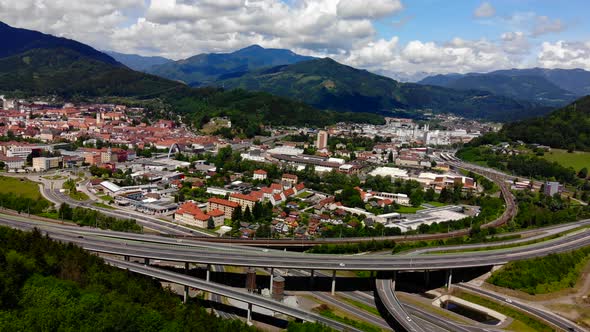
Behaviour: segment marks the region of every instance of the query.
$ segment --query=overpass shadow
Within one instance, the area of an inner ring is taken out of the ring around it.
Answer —
[[[446,286],[448,278],[447,270],[433,270],[429,271],[401,271],[396,273],[396,290],[411,293],[423,293],[429,290]],[[308,276],[283,276],[285,283],[284,287],[285,291],[316,291],[331,292],[332,276],[316,275],[313,279]],[[336,277],[336,291],[373,291],[375,287],[374,278],[364,277]],[[238,288],[245,288],[246,282],[246,274],[234,272],[220,272],[210,271],[210,281]],[[490,271],[492,266],[453,269],[452,283],[466,282]],[[256,275],[256,287],[258,291],[270,287],[270,275]],[[206,279],[206,270],[203,266],[189,269],[188,275],[201,279]],[[185,269],[168,266],[160,266],[158,267],[186,275]],[[390,271],[384,271],[377,274],[379,278],[388,279],[393,278],[394,272]]]
[[[192,298],[191,301],[197,301],[200,306],[221,311],[238,316],[243,318],[247,318],[247,310],[226,304],[213,301],[209,300]],[[286,329],[288,325],[289,321],[288,320],[277,317],[270,316],[253,311],[251,316],[252,320],[259,322],[277,327],[282,329]]]

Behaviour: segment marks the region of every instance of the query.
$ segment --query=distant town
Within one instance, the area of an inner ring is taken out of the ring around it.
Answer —
[[[214,230],[218,233],[246,238],[263,237],[286,237],[309,238],[335,235],[330,229],[336,227],[352,230],[361,223],[386,234],[398,234],[434,224],[458,220],[479,214],[478,207],[458,205],[447,199],[434,200],[436,195],[459,186],[463,193],[475,194],[484,190],[473,177],[451,171],[440,155],[452,147],[468,142],[486,132],[498,130],[500,126],[448,115],[436,115],[425,121],[388,117],[384,125],[342,123],[322,129],[288,127],[267,129],[271,136],[227,139],[219,135],[204,135],[190,129],[178,120],[147,120],[142,108],[111,104],[73,104],[53,105],[49,102],[20,100],[2,98],[3,106],[0,116],[0,133],[6,137],[0,144],[0,160],[8,173],[44,173],[62,169],[89,169],[91,178],[70,176],[78,181],[72,189],[64,184],[62,191],[81,191],[91,201],[159,216],[173,222],[193,227]],[[353,178],[360,183],[350,183],[361,202],[342,199],[344,182],[328,188],[305,185],[317,176],[331,174]],[[227,118],[210,119],[210,126],[231,128],[231,121]],[[386,179],[390,184],[373,188],[366,180],[380,182]],[[397,186],[397,190],[384,191],[393,184]]]

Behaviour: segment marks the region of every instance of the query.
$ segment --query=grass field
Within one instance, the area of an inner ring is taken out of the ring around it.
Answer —
[[[420,207],[404,206],[400,206],[399,208],[394,211],[399,213],[410,214],[415,213],[419,210],[423,210],[425,208]]]
[[[552,149],[550,152],[546,152],[543,157],[544,158],[550,161],[554,161],[566,167],[571,167],[578,171],[584,167],[590,168],[590,152],[580,152],[576,151],[572,153],[569,153],[565,150],[556,149]]]
[[[9,177],[0,176],[0,192],[5,193],[12,192],[18,195],[22,195],[29,198],[36,199],[41,196],[39,189],[38,184],[32,181],[26,179],[22,179]]]
[[[74,199],[80,201],[84,201],[89,199],[88,195],[83,192],[79,191],[70,191],[69,196]]]
[[[456,291],[453,295],[473,303],[478,304],[513,318],[514,320],[508,328],[510,331],[548,331],[546,332],[553,331],[553,329],[544,323],[534,318],[527,315],[520,311],[509,306],[492,301],[485,298],[461,291]]]

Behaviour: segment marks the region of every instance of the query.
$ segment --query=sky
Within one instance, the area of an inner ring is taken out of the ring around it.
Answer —
[[[144,55],[158,55],[177,60],[201,53],[229,52],[254,44],[269,48],[285,48],[301,54],[332,58],[343,63],[394,77],[419,76],[423,73],[486,72],[499,69],[539,67],[554,68],[582,68],[590,71],[590,20],[586,20],[590,7],[589,0],[382,0],[99,0],[0,0],[0,20],[13,26],[31,29],[78,40],[98,49]]]

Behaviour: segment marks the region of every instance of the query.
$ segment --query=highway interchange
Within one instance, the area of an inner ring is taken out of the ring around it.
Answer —
[[[430,255],[436,248],[422,250],[406,255],[371,255],[369,259],[359,256],[303,254],[244,246],[238,241],[211,237],[211,234],[161,220],[138,212],[126,210],[112,210],[74,200],[53,188],[53,184],[38,177],[43,184],[42,192],[45,197],[56,204],[67,203],[71,205],[94,209],[111,216],[122,218],[133,218],[141,225],[162,234],[172,235],[176,238],[142,234],[132,234],[44,223],[12,216],[0,216],[0,224],[25,230],[37,227],[57,240],[74,243],[86,249],[97,253],[141,258],[150,260],[204,264],[220,271],[225,266],[237,266],[273,269],[291,269],[292,273],[303,275],[315,270],[372,271],[410,271],[455,269],[469,267],[499,265],[512,261],[542,256],[552,253],[567,251],[590,245],[590,231],[575,232],[549,241],[500,250]],[[210,292],[215,300],[221,301],[221,296],[232,298],[307,321],[318,321],[339,330],[355,330],[338,322],[307,312],[288,309],[278,302],[245,292],[228,293],[228,287],[164,270],[130,262],[108,259],[109,264],[168,281]],[[458,325],[415,307],[401,304],[395,295],[393,284],[390,279],[375,279],[376,293],[386,309],[405,331],[481,331],[481,328]],[[511,219],[516,213],[516,203],[504,180],[512,178],[502,173],[449,159],[448,163],[457,168],[467,169],[483,175],[498,183],[507,207],[501,217],[488,223],[483,227],[497,227]],[[577,331],[583,329],[558,316],[515,302],[520,309],[540,318],[561,329],[568,330],[573,327]],[[276,246],[309,245],[324,242],[350,242],[371,240],[370,239],[324,239],[310,243],[271,240],[249,241],[250,245]],[[445,238],[465,235],[469,230],[461,230],[444,234],[403,237],[398,236],[378,238],[400,241],[424,239]],[[369,295],[358,292],[347,292],[346,296],[356,297],[357,301],[366,301]],[[522,242],[526,239],[520,239],[484,245],[490,246]],[[485,244],[446,248],[444,250],[478,248]],[[573,224],[570,229],[589,224],[590,219]],[[497,300],[499,295],[487,294],[480,291],[479,295],[491,297]],[[470,285],[462,284],[458,286],[476,292]],[[556,226],[552,235],[563,230],[562,226]],[[382,322],[376,321],[373,325],[382,326]],[[333,278],[333,288],[337,279]],[[535,236],[541,238],[547,234]],[[252,310],[248,310],[248,319]],[[346,305],[340,302],[341,307]]]
[[[556,239],[533,244],[500,250],[468,252],[455,254],[417,255],[379,255],[363,256],[323,255],[288,252],[227,244],[218,244],[208,243],[197,240],[167,238],[154,235],[123,233],[31,221],[26,218],[1,217],[0,224],[26,230],[36,227],[56,240],[75,243],[88,250],[95,252],[166,261],[198,263],[204,264],[309,270],[377,270],[385,271],[404,270],[430,270],[503,264],[508,261],[540,256],[555,252],[571,250],[590,244],[590,231],[583,230],[564,235]],[[409,316],[396,299],[389,299],[386,306],[405,318]],[[255,305],[264,307],[258,296],[250,295],[249,301]],[[379,295],[382,299],[389,297],[387,287],[380,287],[377,282],[377,290],[381,289],[386,292]],[[278,306],[272,310],[289,314]],[[585,225],[589,220],[585,220],[575,225]],[[163,274],[162,280],[172,281]],[[572,326],[572,322],[567,322],[568,326]],[[407,330],[421,331],[415,328]],[[340,328],[330,323],[334,328]]]

